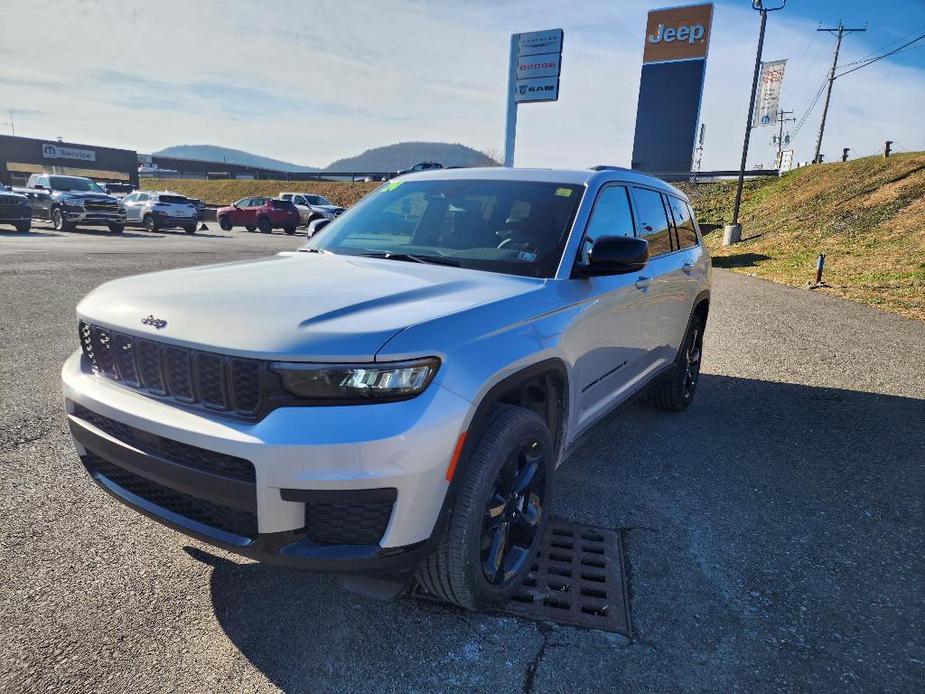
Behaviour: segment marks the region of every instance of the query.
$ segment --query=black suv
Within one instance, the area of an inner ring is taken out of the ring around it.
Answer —
[[[32,209],[28,196],[13,191],[0,182],[0,225],[12,225],[20,232],[27,232],[31,229]]]

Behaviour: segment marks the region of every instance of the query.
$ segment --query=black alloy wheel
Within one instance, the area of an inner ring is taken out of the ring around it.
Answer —
[[[543,514],[545,489],[546,452],[536,439],[529,438],[522,441],[499,471],[494,481],[492,492],[485,510],[481,533],[481,565],[486,580],[493,585],[503,585],[517,576],[532,559],[532,551]]]

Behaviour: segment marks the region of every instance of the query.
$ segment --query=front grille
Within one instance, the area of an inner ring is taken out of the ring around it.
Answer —
[[[118,208],[118,203],[112,202],[86,200],[88,201],[84,201],[84,207],[86,210],[99,211],[116,211]]]
[[[384,534],[392,514],[394,501],[358,503],[342,503],[310,502],[306,504],[306,534],[312,540],[319,543],[357,545],[378,544]]]
[[[255,470],[253,464],[245,459],[194,446],[139,430],[94,412],[78,404],[74,404],[73,414],[114,438],[145,452],[187,467],[226,478],[255,484]]]
[[[83,352],[94,372],[112,380],[153,395],[170,398],[178,402],[248,418],[256,417],[264,401],[262,381],[265,374],[265,364],[257,360],[232,357],[165,344],[91,325],[82,321],[79,325],[79,336]]]
[[[92,453],[86,455],[86,463],[91,470],[103,476],[123,489],[161,508],[206,525],[242,537],[255,539],[258,533],[257,518],[255,513],[239,510],[182,493],[137,475],[113,464]]]
[[[13,196],[4,195],[0,195],[0,205],[5,206],[14,206],[16,207],[25,206],[28,202],[20,198]]]

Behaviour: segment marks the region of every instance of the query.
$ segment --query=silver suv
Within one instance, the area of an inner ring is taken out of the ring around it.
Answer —
[[[314,569],[417,577],[427,591],[469,609],[484,608],[507,600],[527,572],[547,520],[553,473],[581,433],[645,389],[661,409],[683,411],[695,395],[710,294],[710,263],[689,203],[680,191],[653,178],[617,168],[566,171],[497,169],[440,170],[406,176],[382,185],[299,250],[255,261],[154,273],[108,282],[78,304],[80,348],[63,366],[64,397],[76,447],[89,474],[117,499],[174,528],[252,559]]]
[[[166,191],[136,191],[126,196],[122,201],[126,212],[126,223],[143,225],[146,231],[153,232],[169,228],[181,228],[189,234],[196,233],[199,220],[199,210],[191,200],[177,193]]]

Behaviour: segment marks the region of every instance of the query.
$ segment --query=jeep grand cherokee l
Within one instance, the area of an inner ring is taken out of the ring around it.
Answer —
[[[253,261],[166,271],[111,281],[88,295],[78,306],[80,348],[63,366],[64,394],[70,427],[82,462],[93,479],[116,498],[166,525],[246,557],[310,569],[415,577],[428,591],[467,608],[476,609],[506,601],[529,569],[547,518],[553,471],[582,432],[646,388],[663,410],[684,410],[695,395],[709,304],[710,264],[688,201],[682,193],[659,180],[621,169],[559,171],[498,168],[424,172],[388,182],[334,221],[300,250]]]

